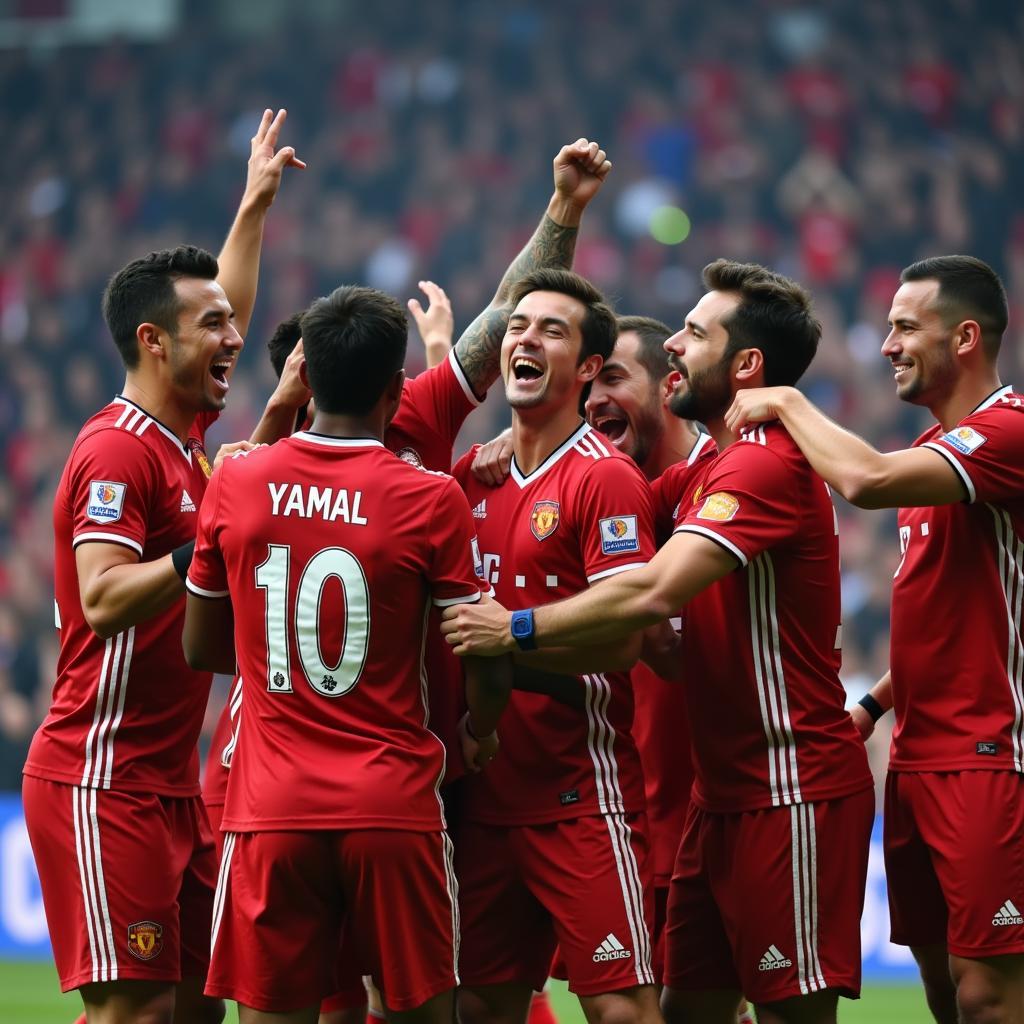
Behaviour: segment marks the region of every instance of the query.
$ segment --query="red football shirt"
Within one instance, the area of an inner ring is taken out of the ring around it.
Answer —
[[[630,672],[635,704],[632,732],[644,767],[646,803],[655,885],[667,885],[672,874],[690,800],[693,776],[690,736],[684,688],[679,682],[670,682],[657,675],[645,663],[640,663]],[[689,501],[697,479],[705,470],[705,463],[717,455],[717,446],[709,435],[701,432],[688,458],[670,467],[651,484],[656,534],[661,541],[671,534],[677,511],[681,503]]]
[[[58,486],[54,504],[55,594],[60,634],[60,651],[50,711],[33,739],[24,771],[27,775],[86,787],[148,792],[171,796],[191,796],[199,793],[197,745],[209,691],[211,674],[192,671],[184,662],[181,646],[185,600],[179,600],[157,615],[104,641],[91,630],[82,612],[74,549],[83,542],[100,541],[126,545],[147,562],[160,558],[195,537],[199,504],[206,489],[209,466],[203,447],[203,434],[216,415],[199,415],[184,446],[170,430],[133,403],[119,397],[85,423],[73,447]]]
[[[478,600],[480,587],[473,556],[473,522],[465,499],[452,477],[419,469],[395,457],[377,440],[336,438],[304,432],[226,462],[214,477],[200,515],[199,535],[187,586],[202,597],[231,596],[244,704],[228,785],[223,827],[226,831],[381,828],[436,830],[444,824],[437,789],[444,767],[444,746],[427,728],[428,712],[423,657],[427,608]]]
[[[444,361],[405,382],[400,406],[384,437],[386,447],[407,461],[430,470],[450,472],[453,446],[467,416],[479,404],[453,351]],[[453,679],[461,680],[461,673],[440,634],[439,620],[434,622],[426,657],[431,684],[433,717],[443,739],[450,743],[454,736],[455,709],[458,703]],[[237,734],[229,721],[240,713],[240,704],[232,711],[233,700],[228,701],[218,719],[203,776],[203,799],[209,805],[224,805],[227,786],[227,773]]]
[[[545,604],[577,593],[613,574],[645,564],[653,554],[649,487],[633,461],[619,452],[603,437],[584,423],[531,474],[523,475],[513,459],[510,476],[496,489],[478,482],[469,470],[476,448],[462,457],[453,471],[471,501],[486,577],[501,604],[513,609]],[[582,675],[578,709],[544,695],[515,690],[499,727],[501,751],[485,772],[466,779],[462,811],[469,820],[507,825],[540,823],[601,813],[633,813],[644,808],[642,770],[630,729],[633,716],[633,700],[628,673]]]
[[[737,569],[696,596],[685,608],[682,653],[696,774],[692,799],[705,810],[728,813],[842,797],[873,785],[864,748],[844,707],[845,694],[839,678],[841,625],[838,525],[826,484],[815,474],[786,430],[775,421],[752,429],[709,464],[688,505],[681,509],[678,530],[706,536],[726,549],[738,563]]]
[[[896,719],[890,765],[893,770],[940,771],[975,769],[1024,770],[1024,637],[1022,633],[1022,603],[1024,599],[1024,396],[1004,386],[948,433],[937,424],[915,442],[945,457],[963,482],[967,501],[943,506],[900,509],[898,521],[903,559],[895,575],[892,594],[891,668]]]

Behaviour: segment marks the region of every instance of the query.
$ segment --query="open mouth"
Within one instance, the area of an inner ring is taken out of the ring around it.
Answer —
[[[624,435],[629,425],[627,419],[613,416],[597,418],[594,422],[594,427],[614,443],[618,443]]]
[[[212,363],[210,369],[210,374],[221,389],[226,391],[230,387],[227,379],[232,363],[231,359],[223,359]]]
[[[894,377],[898,382],[905,373],[911,369],[913,363],[907,362],[893,362],[892,364],[894,375]]]
[[[542,365],[537,361],[525,356],[519,356],[514,359],[512,363],[512,371],[514,378],[518,381],[522,382],[539,380],[543,375],[544,371]]]

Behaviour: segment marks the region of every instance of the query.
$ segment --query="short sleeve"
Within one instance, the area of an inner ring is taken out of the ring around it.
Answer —
[[[484,582],[483,566],[468,501],[455,480],[450,478],[445,484],[433,511],[428,534],[431,540],[430,560],[427,574],[433,604],[440,607],[478,601],[481,593],[488,589]]]
[[[92,541],[110,542],[125,545],[142,557],[145,549],[150,509],[159,488],[158,476],[151,450],[128,431],[109,429],[94,432],[80,442],[74,454],[74,468],[68,492],[73,525],[73,546]]]
[[[767,447],[753,443],[738,442],[721,454],[710,467],[695,501],[691,503],[674,531],[701,534],[720,544],[744,565],[767,549],[787,541],[799,531],[800,512],[792,469]]]
[[[219,470],[214,472],[206,491],[199,513],[196,544],[186,580],[186,587],[189,592],[204,598],[223,598],[228,596],[229,590],[226,569],[218,539],[220,503],[220,491],[222,487],[226,462]]]
[[[588,582],[592,583],[626,570],[640,567],[649,561],[655,550],[650,486],[633,463],[623,458],[604,458],[595,462],[580,481],[575,500],[574,516]]]
[[[471,471],[472,463],[477,453],[480,449],[481,445],[475,444],[457,460],[453,466],[451,472],[451,476],[457,481],[461,488],[465,491],[471,475]]]
[[[947,460],[963,483],[970,502],[997,502],[1010,499],[1019,499],[1024,492],[1024,407],[1012,403],[1017,396],[1008,397],[985,410],[971,415],[950,431],[938,435],[922,446],[937,452]]]
[[[444,448],[451,449],[467,417],[479,403],[452,349],[445,361],[428,369],[406,383],[399,409],[389,429],[411,439],[421,438],[425,432],[436,437]]]

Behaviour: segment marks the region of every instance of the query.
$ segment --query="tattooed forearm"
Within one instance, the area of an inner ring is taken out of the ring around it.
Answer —
[[[511,308],[508,304],[509,295],[514,284],[534,270],[542,268],[571,268],[579,228],[560,225],[546,214],[532,237],[507,270],[491,303],[471,324],[455,344],[455,355],[476,395],[481,398],[498,377],[500,347],[506,331]]]
[[[508,268],[498,288],[493,305],[505,302],[514,284],[528,274],[539,268],[571,268],[577,240],[578,228],[561,226],[546,213],[530,240]]]

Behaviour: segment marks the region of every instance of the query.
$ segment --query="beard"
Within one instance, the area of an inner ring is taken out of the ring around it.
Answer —
[[[681,395],[677,390],[670,398],[668,404],[671,412],[677,417],[702,423],[719,418],[725,413],[731,402],[732,395],[731,391],[730,368],[732,359],[731,354],[714,366],[694,373],[686,378],[686,390]]]
[[[902,401],[912,404],[926,405],[937,396],[947,394],[952,390],[957,378],[957,367],[956,360],[951,351],[952,339],[948,339],[940,345],[935,346],[934,352],[927,366],[919,360],[911,378],[904,387],[897,386],[897,397]]]

